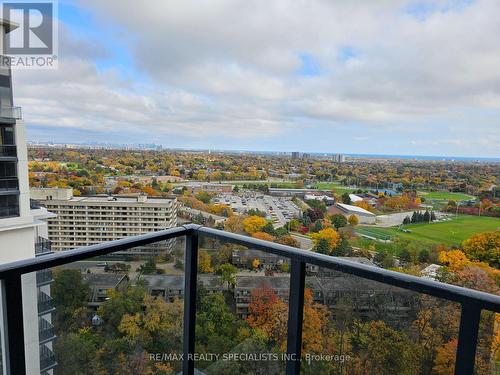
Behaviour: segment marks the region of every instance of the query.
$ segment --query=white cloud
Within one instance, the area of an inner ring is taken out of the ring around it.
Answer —
[[[450,8],[450,0],[435,0],[436,6],[423,20],[407,12],[409,1],[398,0],[366,1],[241,1],[182,1],[150,0],[145,4],[120,0],[86,0],[79,5],[90,9],[102,24],[113,23],[132,37],[130,47],[138,75],[122,79],[117,71],[95,69],[95,58],[106,58],[107,53],[98,42],[77,40],[67,35],[62,39],[60,69],[56,72],[19,72],[19,103],[26,107],[27,120],[38,125],[100,129],[146,129],[174,135],[191,131],[199,137],[215,134],[235,139],[271,137],[293,131],[297,125],[320,121],[323,127],[333,127],[342,122],[357,122],[368,126],[386,124],[418,127],[419,123],[436,119],[444,124],[469,109],[500,111],[500,24],[497,16],[500,12],[500,2],[493,0],[479,0],[458,8]],[[298,76],[302,52],[311,55],[320,67],[321,76]],[[341,62],[342,48],[352,48],[356,56]],[[489,132],[495,124],[484,124],[485,132]],[[149,82],[140,82],[144,76],[150,77]],[[462,128],[473,126],[461,123]]]

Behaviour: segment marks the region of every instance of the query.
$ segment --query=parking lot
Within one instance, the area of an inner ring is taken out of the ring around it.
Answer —
[[[291,198],[278,197],[274,197],[260,193],[251,191],[242,191],[238,193],[222,193],[216,196],[213,200],[214,203],[226,204],[230,206],[234,213],[243,214],[252,209],[266,213],[266,219],[272,221],[275,228],[282,227],[289,221],[294,218],[298,218],[301,213],[300,209],[291,201]]]

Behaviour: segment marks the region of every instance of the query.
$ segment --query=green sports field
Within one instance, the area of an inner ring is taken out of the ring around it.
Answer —
[[[314,188],[322,190],[331,190],[335,189],[336,193],[338,194],[351,193],[359,189],[350,188],[342,185],[336,182],[321,182],[313,185]]]
[[[444,191],[438,191],[436,192],[418,192],[418,195],[425,198],[425,199],[434,200],[444,200],[449,201],[447,200],[461,201],[473,199],[476,197],[462,193],[456,193]]]
[[[389,235],[396,235],[402,238],[412,239],[424,242],[433,243],[442,243],[449,246],[459,244],[464,240],[469,238],[473,235],[477,233],[492,231],[497,230],[500,226],[500,218],[482,217],[465,215],[461,215],[457,218],[453,218],[451,221],[427,224],[427,223],[405,225],[404,228],[410,230],[412,233],[405,233],[394,227],[388,228],[370,228],[371,231],[376,230],[377,233]]]

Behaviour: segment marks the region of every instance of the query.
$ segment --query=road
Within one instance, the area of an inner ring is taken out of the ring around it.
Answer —
[[[311,239],[306,237],[296,235],[292,234],[292,237],[298,241],[300,243],[301,249],[307,250],[311,250],[313,247],[313,243]]]

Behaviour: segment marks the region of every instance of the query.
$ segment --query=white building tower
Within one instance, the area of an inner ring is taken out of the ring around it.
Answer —
[[[48,244],[43,242],[39,235],[44,233],[44,222],[39,220],[51,215],[45,210],[38,209],[32,211],[30,206],[28,174],[28,159],[24,124],[21,120],[21,109],[13,106],[12,74],[3,54],[3,40],[4,35],[17,28],[16,24],[0,19],[0,106],[0,264],[33,257],[48,249]],[[24,332],[27,374],[50,374],[55,364],[51,342],[48,338],[47,329],[51,327],[51,300],[48,284],[52,278],[44,271],[34,274],[23,275],[22,280],[23,309],[24,313]],[[6,351],[4,326],[1,326],[2,348],[2,358],[6,358]],[[40,340],[44,332],[44,340]],[[4,360],[1,367],[5,366]],[[32,215],[36,214],[37,218]]]

